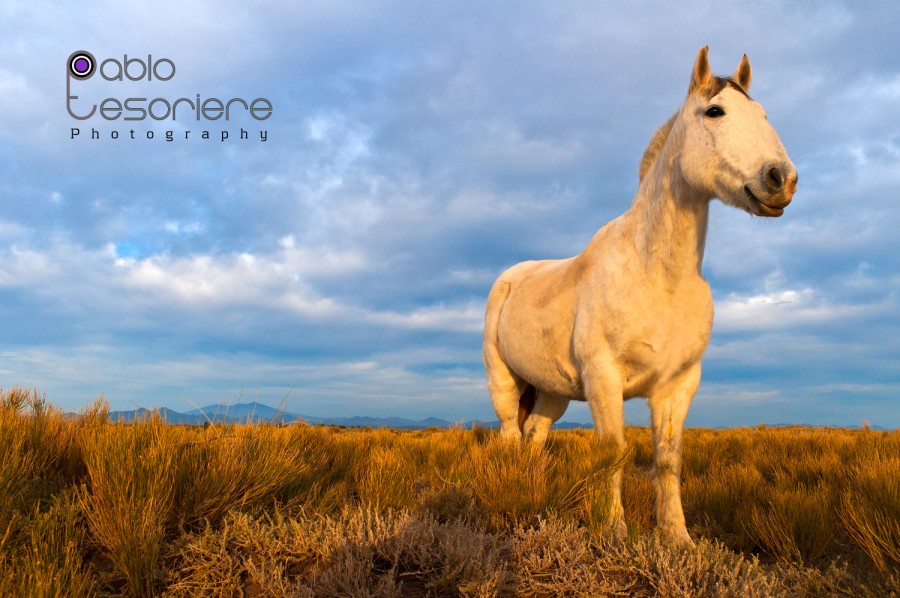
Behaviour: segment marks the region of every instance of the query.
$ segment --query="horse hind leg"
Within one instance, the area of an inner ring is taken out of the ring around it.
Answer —
[[[546,441],[551,427],[565,412],[569,403],[569,399],[542,391],[533,393],[531,401],[531,408],[524,418],[522,404],[525,400],[525,392],[520,402],[520,423],[524,436],[537,445],[543,445]]]
[[[499,420],[501,436],[506,439],[518,441],[522,438],[520,421],[521,400],[523,396],[527,394],[529,388],[533,388],[516,375],[502,362],[490,364],[486,361],[488,376],[488,386],[493,406]]]
[[[500,423],[501,436],[506,439],[518,441],[522,438],[520,420],[521,399],[530,386],[510,369],[503,359],[496,345],[490,342],[485,342],[484,351],[484,361],[487,377],[487,384],[493,406]]]
[[[521,394],[519,399],[518,418],[518,426],[521,433],[525,435],[525,425],[527,420],[533,411],[537,400],[537,391],[535,387],[528,384]]]

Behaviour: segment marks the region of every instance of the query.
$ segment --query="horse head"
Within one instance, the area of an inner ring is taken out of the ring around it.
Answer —
[[[751,79],[751,66],[745,54],[732,77],[718,77],[711,74],[708,58],[708,47],[699,50],[691,77],[687,98],[676,118],[675,127],[680,133],[682,144],[678,159],[681,174],[690,186],[706,197],[717,197],[725,203],[759,216],[780,217],[793,197],[797,183],[797,172],[774,128],[769,124],[764,108],[748,95]]]

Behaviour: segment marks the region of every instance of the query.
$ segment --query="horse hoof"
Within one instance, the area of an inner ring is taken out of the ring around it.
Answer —
[[[611,533],[611,537],[618,541],[624,541],[628,539],[628,532],[626,524],[624,519],[620,518],[611,525],[610,529]]]
[[[686,529],[680,528],[681,529],[669,530],[663,534],[666,542],[674,546],[685,548],[693,548],[696,546],[694,542],[691,538]]]

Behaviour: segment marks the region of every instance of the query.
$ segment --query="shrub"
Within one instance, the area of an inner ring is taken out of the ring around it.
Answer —
[[[778,559],[790,563],[811,565],[817,562],[825,552],[833,538],[836,522],[834,503],[830,489],[821,483],[811,490],[802,486],[789,487],[784,485],[769,491],[768,502],[765,506],[754,505],[750,510],[749,517],[743,521],[748,533],[764,551]]]
[[[176,445],[173,433],[157,417],[132,424],[108,425],[91,431],[82,437],[84,455],[89,481],[81,488],[79,499],[92,533],[126,581],[130,593],[139,596],[151,596],[154,592],[157,562],[163,546],[165,526],[171,509],[174,485]]]
[[[840,514],[842,523],[850,536],[868,556],[880,572],[886,574],[900,567],[900,481],[900,457],[885,457],[857,465],[851,472],[849,486],[842,497]]]
[[[84,569],[83,556],[85,549],[85,534],[83,518],[78,505],[71,493],[67,492],[56,497],[46,512],[35,511],[26,523],[27,537],[16,559],[0,560],[0,595],[46,597],[65,596],[74,598],[95,595],[96,583],[94,577]]]
[[[498,435],[494,435],[483,445],[474,444],[470,448],[467,465],[471,473],[471,488],[477,499],[484,505],[499,528],[511,523],[531,523],[550,505],[550,453],[530,444],[513,444],[505,441]]]

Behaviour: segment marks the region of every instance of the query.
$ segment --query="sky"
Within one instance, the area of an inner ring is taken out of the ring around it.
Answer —
[[[683,102],[697,50],[708,44],[713,72],[730,75],[746,52],[754,69],[750,94],[764,106],[799,172],[799,189],[782,219],[760,219],[713,201],[703,270],[716,301],[714,330],[687,425],[721,427],[787,423],[900,428],[900,37],[900,5],[896,2],[590,2],[368,1],[362,2],[146,2],[5,0],[0,6],[0,353],[0,387],[32,386],[63,410],[78,411],[103,395],[114,409],[163,406],[182,411],[217,402],[259,401],[311,416],[392,416],[493,419],[481,358],[481,332],[486,294],[500,271],[521,260],[569,257],[581,251],[599,227],[628,209],[637,187],[637,165],[651,134]],[[238,108],[227,120],[198,119],[189,109],[172,119],[75,119],[67,112],[67,58],[82,49],[106,64],[88,80],[70,82],[76,114],[109,98],[267,99],[273,114],[263,121]],[[127,57],[153,60],[162,79],[175,64],[170,80],[153,79],[115,80],[115,66]],[[626,404],[628,422],[647,422],[646,401]],[[564,420],[591,421],[585,404],[572,404]]]

